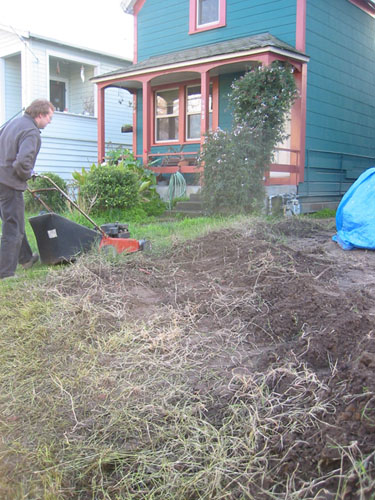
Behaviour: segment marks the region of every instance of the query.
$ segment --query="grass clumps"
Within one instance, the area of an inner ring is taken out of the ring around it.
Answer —
[[[287,247],[290,224],[244,219],[215,220],[215,231],[209,231],[208,220],[194,220],[196,239],[187,239],[189,222],[167,223],[154,229],[152,242],[161,237],[154,253],[138,253],[109,260],[99,253],[86,254],[73,265],[52,270],[43,278],[26,281],[24,287],[0,287],[0,383],[1,405],[0,434],[0,499],[130,499],[223,499],[290,500],[332,498],[350,499],[349,491],[358,491],[365,497],[375,485],[371,433],[353,426],[372,425],[373,377],[369,324],[359,313],[363,299],[335,287],[331,260],[322,252],[312,249],[312,228],[322,238],[322,223],[301,218],[295,220],[293,227],[305,244],[296,248]],[[347,423],[348,405],[354,408],[356,401],[365,418]],[[363,359],[369,369],[358,369],[358,359]],[[340,305],[343,320],[332,313]],[[356,445],[350,440],[356,431]]]

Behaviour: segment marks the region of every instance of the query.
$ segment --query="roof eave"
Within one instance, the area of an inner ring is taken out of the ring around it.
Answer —
[[[229,58],[227,53],[193,60],[184,61],[136,70],[119,72],[115,74],[111,73],[111,74],[94,77],[91,79],[95,84],[114,81],[123,78],[133,78],[139,76],[156,72],[180,69],[186,68],[192,66],[196,66],[213,62],[218,62],[236,58],[236,57],[251,56],[267,52],[271,52],[297,61],[303,63],[307,63],[310,59],[308,56],[269,45],[265,47],[261,47],[235,53],[231,53]]]

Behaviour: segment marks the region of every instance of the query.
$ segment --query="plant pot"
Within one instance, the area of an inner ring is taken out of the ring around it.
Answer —
[[[124,133],[129,132],[133,132],[133,126],[131,125],[123,125],[121,128],[121,132]]]

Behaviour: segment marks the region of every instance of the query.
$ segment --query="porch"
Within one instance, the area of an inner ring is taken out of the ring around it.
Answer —
[[[199,154],[207,132],[218,128],[229,129],[231,125],[231,115],[225,111],[227,94],[232,80],[256,65],[269,65],[275,60],[289,62],[292,66],[300,97],[295,103],[291,112],[289,144],[279,144],[275,154],[275,159],[265,177],[265,185],[295,186],[303,181],[304,169],[307,56],[267,33],[157,56],[109,74],[93,78],[98,87],[98,160],[101,161],[104,153],[104,91],[110,87],[125,88],[133,94],[133,153],[148,168],[160,176],[168,177],[177,171],[188,176],[194,175],[202,176],[205,166],[199,163]]]

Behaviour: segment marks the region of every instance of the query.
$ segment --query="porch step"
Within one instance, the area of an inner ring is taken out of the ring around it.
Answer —
[[[185,216],[189,217],[195,217],[204,215],[204,211],[202,202],[201,197],[199,193],[195,193],[190,195],[189,200],[177,202],[174,208],[171,213],[187,215]]]

